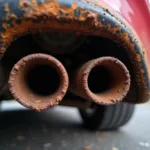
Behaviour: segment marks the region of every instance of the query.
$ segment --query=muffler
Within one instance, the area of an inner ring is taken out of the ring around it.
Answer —
[[[38,53],[40,54],[32,54],[25,57],[15,64],[10,74],[9,81],[9,88],[12,94],[17,101],[26,107],[34,110],[41,111],[56,105],[62,100],[67,91],[68,87],[68,75],[65,69],[61,63],[56,59],[50,55],[42,54]]]
[[[100,104],[106,105],[115,104],[119,102],[124,99],[128,92],[130,87],[130,77],[128,69],[125,66],[122,62],[115,58],[111,57],[100,57],[102,58],[95,59],[88,62],[84,64],[74,72],[72,74],[70,81],[70,91],[75,94],[83,98],[94,101],[95,103]]]

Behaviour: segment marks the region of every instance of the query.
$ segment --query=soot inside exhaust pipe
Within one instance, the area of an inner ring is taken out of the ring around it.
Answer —
[[[92,69],[89,75],[88,80],[88,85],[90,90],[94,93],[98,93],[107,91],[110,88],[111,78],[110,74],[105,67],[100,66],[96,66],[96,67]]]
[[[36,66],[28,71],[26,77],[26,82],[28,86],[28,88],[34,92],[35,93],[42,96],[47,96],[52,94],[56,92],[59,87],[60,83],[60,78],[56,70],[50,66],[46,65],[39,65],[37,66]]]

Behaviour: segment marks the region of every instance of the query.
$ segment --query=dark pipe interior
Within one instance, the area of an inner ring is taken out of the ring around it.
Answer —
[[[59,89],[60,82],[60,78],[56,70],[57,69],[52,68],[51,66],[45,65],[39,65],[37,66],[36,66],[31,69],[27,72],[26,79],[26,83],[27,85],[30,89],[31,90],[35,93],[42,96],[47,96],[52,94],[57,91],[58,87]]]
[[[88,85],[90,90],[94,93],[99,93],[107,91],[110,87],[111,80],[111,76],[107,69],[105,67],[101,66],[97,66],[93,68],[90,73],[88,79]]]

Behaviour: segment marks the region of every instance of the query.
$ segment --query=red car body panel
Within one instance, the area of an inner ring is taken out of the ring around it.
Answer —
[[[136,32],[138,35],[141,41],[145,48],[148,55],[148,59],[150,62],[150,1],[146,0],[101,0],[103,1],[108,5],[111,7],[120,14],[123,18],[127,20],[128,22]]]

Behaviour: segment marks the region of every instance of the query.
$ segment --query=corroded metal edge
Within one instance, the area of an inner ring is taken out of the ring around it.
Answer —
[[[58,60],[53,57],[49,55],[38,53],[34,54],[33,54],[26,56],[17,62],[14,66],[10,74],[9,81],[9,87],[10,91],[15,99],[21,104],[30,109],[36,110],[37,111],[41,111],[47,109],[56,105],[58,105],[65,95],[68,89],[69,82],[69,78],[67,73],[64,67]],[[56,69],[60,77],[60,83],[59,87],[56,92],[50,95],[42,96],[36,94],[29,90],[28,91],[28,86],[21,86],[26,83],[23,83],[25,82],[19,79],[17,78],[25,74],[25,70],[33,64],[35,65],[35,61],[44,62],[44,64],[51,65]]]
[[[128,92],[130,87],[130,75],[128,70],[124,64],[120,61],[117,59],[113,57],[99,57],[101,58],[94,59],[89,61],[82,65],[74,72],[72,77],[70,81],[70,90],[74,93],[86,99],[91,100],[98,104],[107,105],[115,104],[120,102],[124,99]],[[98,93],[94,93],[90,90],[89,85],[89,76],[92,71],[93,67],[94,68],[98,66],[102,66],[108,69],[108,70],[111,75],[109,76],[113,76],[118,77],[115,81],[112,78],[113,82],[111,84],[111,91],[109,88],[103,92]],[[119,78],[120,75],[121,78]],[[116,83],[117,81],[117,85]]]
[[[122,19],[120,15],[110,9],[107,8],[102,4],[96,0],[92,1],[82,0],[8,0],[1,0],[0,3],[0,54],[2,57],[7,48],[13,40],[25,34],[32,32],[38,32],[52,30],[62,31],[71,32],[75,32],[78,34],[87,34],[101,36],[110,38],[119,43],[126,48],[128,54],[133,65],[134,69],[135,76],[138,87],[137,98],[137,102],[143,102],[147,101],[150,95],[150,86],[148,70],[148,64],[146,52],[143,47],[138,37],[128,23]]]

